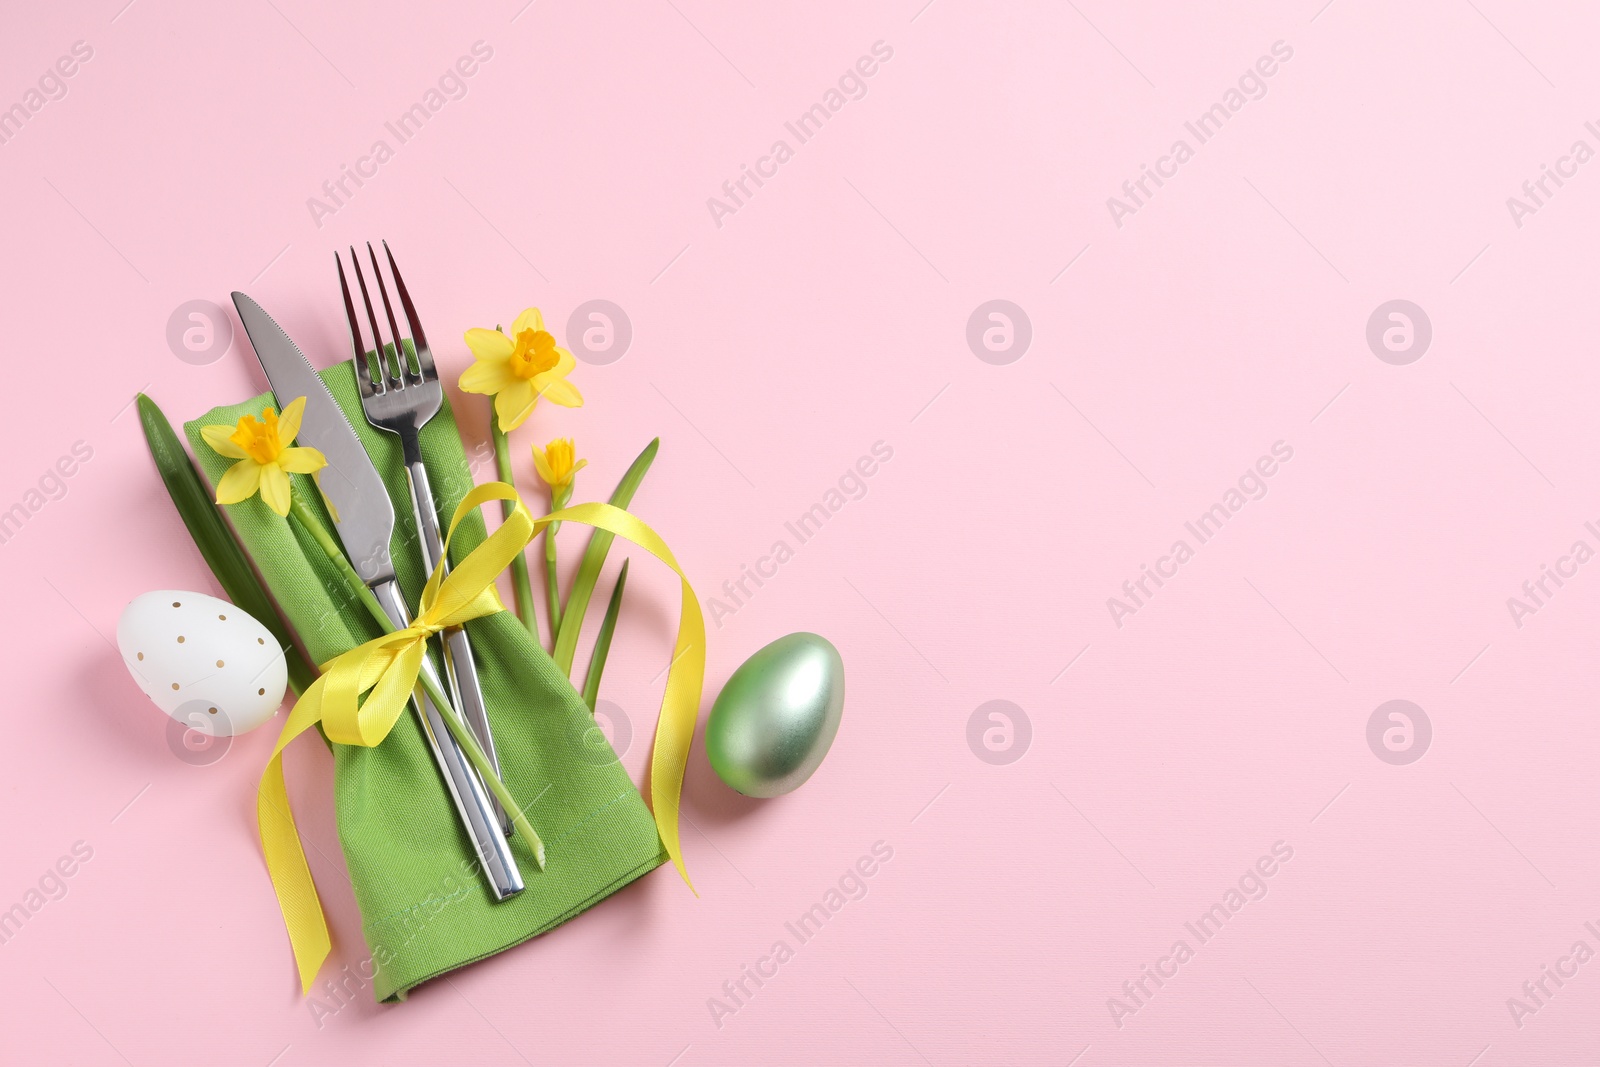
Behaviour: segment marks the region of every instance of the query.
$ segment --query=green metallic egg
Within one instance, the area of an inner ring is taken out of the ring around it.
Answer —
[[[829,641],[815,634],[802,632],[783,636],[754,653],[732,673],[713,706],[706,729],[706,748],[712,767],[725,783],[742,794],[763,799],[778,796],[796,789],[814,773],[829,750],[840,724],[844,700],[844,668],[839,652]]]

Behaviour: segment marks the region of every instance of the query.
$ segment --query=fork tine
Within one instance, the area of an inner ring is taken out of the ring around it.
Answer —
[[[394,358],[401,375],[408,383],[415,384],[421,380],[420,374],[413,374],[410,361],[404,349],[402,336],[399,330],[382,271],[371,244],[367,242],[370,260],[374,270],[376,287],[379,291],[391,335],[394,340],[395,354]]]
[[[391,365],[386,355],[383,337],[370,297],[359,259],[352,245],[350,251],[353,267],[363,299],[368,321],[372,329],[375,352],[379,368],[389,379],[389,387],[395,389],[404,389],[405,379],[396,373],[396,368]]]
[[[424,382],[437,379],[437,371],[420,320],[392,253],[385,239],[383,242],[391,273],[396,283],[399,300],[410,330],[419,367]]]
[[[340,254],[336,250],[335,257],[353,350],[352,363],[360,394],[363,401],[374,395],[375,389],[370,365],[367,359],[358,321]]]

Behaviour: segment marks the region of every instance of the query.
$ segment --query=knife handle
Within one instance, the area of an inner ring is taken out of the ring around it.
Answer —
[[[479,680],[469,638],[464,628],[456,627],[443,632],[448,692],[456,707],[464,717],[496,773],[501,771],[488,716],[486,702]],[[413,516],[419,533],[425,570],[430,574],[444,557],[443,539],[427,473],[420,458],[406,463],[406,470],[413,506]],[[490,799],[493,811],[505,837],[513,833],[513,823],[497,798],[491,794]],[[446,558],[444,568],[447,574],[450,566]]]
[[[490,802],[490,796],[433,702],[420,693],[413,696],[412,704],[450,795],[496,899],[503,900],[522,891],[525,886],[507,840],[501,831]],[[395,580],[374,583],[371,589],[385,612],[397,627],[409,626],[410,616]],[[432,664],[424,657],[421,669],[437,682]]]

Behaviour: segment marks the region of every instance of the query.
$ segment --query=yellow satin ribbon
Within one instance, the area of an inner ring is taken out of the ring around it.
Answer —
[[[328,928],[290,809],[281,758],[288,744],[319,721],[331,742],[371,747],[381,744],[404,711],[417,684],[428,638],[441,630],[505,609],[494,586],[497,577],[544,526],[563,521],[581,522],[626,538],[658,557],[680,577],[682,592],[680,625],[658,720],[651,769],[651,806],[660,837],[681,876],[693,889],[684,864],[678,832],[678,809],[682,780],[697,718],[704,673],[705,630],[697,598],[669,548],[649,526],[622,509],[596,502],[577,505],[534,520],[511,486],[496,481],[473,488],[454,512],[446,542],[469,512],[491,499],[514,501],[513,513],[446,577],[438,567],[425,585],[417,616],[410,626],[353,648],[323,666],[323,673],[294,706],[264,771],[258,790],[258,823],[265,859],[288,931],[304,991],[308,992],[331,948]]]

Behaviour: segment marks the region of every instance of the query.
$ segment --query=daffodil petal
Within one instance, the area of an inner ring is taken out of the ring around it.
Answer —
[[[278,463],[284,471],[289,473],[306,474],[313,473],[327,466],[326,458],[319,450],[308,447],[292,447],[284,450]]]
[[[297,398],[287,405],[278,417],[278,434],[281,445],[285,447],[291,445],[300,428],[306,403],[306,396]]]
[[[237,503],[246,499],[255,494],[260,484],[262,467],[253,460],[244,459],[229,468],[218,482],[216,502],[223,505]]]
[[[466,392],[484,395],[494,395],[519,380],[510,368],[507,360],[479,359],[464,371],[459,382],[460,388]]]
[[[546,458],[543,449],[535,447],[532,454],[535,467],[539,478],[547,484],[553,485],[557,481],[557,476]]]
[[[575,358],[571,352],[564,348],[557,346],[555,350],[557,354],[557,365],[550,373],[563,377],[571,373],[576,364]]]
[[[541,331],[545,329],[540,311],[535,307],[530,307],[519,314],[511,328],[510,335],[513,339],[525,330]]]
[[[508,360],[514,349],[514,345],[510,338],[498,331],[479,328],[473,328],[466,331],[464,338],[469,348],[478,360]]]
[[[287,516],[290,505],[290,483],[283,469],[276,464],[269,464],[259,468],[260,472],[260,490],[263,501],[275,512],[281,516]]]
[[[212,450],[227,458],[234,459],[244,459],[248,454],[230,439],[234,431],[234,427],[215,425],[202,427],[201,432],[202,438]]]
[[[495,407],[500,426],[503,432],[510,432],[518,427],[531,415],[538,398],[531,382],[521,379],[517,379],[495,394]]]
[[[539,395],[559,405],[569,407],[580,407],[583,403],[582,395],[576,388],[563,378],[551,376],[541,382],[539,386]]]

